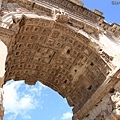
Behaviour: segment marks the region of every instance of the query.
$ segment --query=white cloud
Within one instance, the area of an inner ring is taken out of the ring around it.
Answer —
[[[71,120],[73,115],[71,112],[66,112],[66,114],[65,112],[61,118],[61,120]]]
[[[54,118],[53,116],[52,120],[56,120],[55,116]]]
[[[29,113],[27,113],[34,109],[38,107],[42,108],[42,103],[43,102],[39,103],[41,98],[40,99],[41,95],[41,92],[44,86],[38,82],[36,86],[31,86],[25,85],[24,81],[17,81],[17,82],[12,80],[12,81],[7,82],[4,86],[3,89],[4,87],[4,99],[3,103],[5,108],[5,115],[10,116],[5,120],[15,120],[17,116],[21,115],[23,118],[24,119],[28,120],[32,118],[31,117]],[[39,104],[41,105],[38,105]]]

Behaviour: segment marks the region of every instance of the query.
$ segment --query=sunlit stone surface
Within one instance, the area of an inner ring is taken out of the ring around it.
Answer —
[[[39,81],[56,91],[63,97],[67,99],[69,105],[73,107],[73,120],[81,120],[83,119],[92,120],[109,119],[107,120],[115,119],[119,118],[120,114],[119,109],[119,92],[118,88],[114,86],[119,84],[120,76],[120,32],[120,26],[115,23],[111,25],[105,22],[101,12],[95,8],[94,12],[89,10],[85,8],[83,3],[76,0],[38,0],[34,1],[30,0],[3,0],[1,11],[1,19],[0,38],[7,47],[8,54],[6,60],[5,70],[6,70],[4,82],[4,85],[9,79],[20,80],[24,79],[26,84],[33,85],[38,81]],[[0,57],[2,61],[1,64],[2,68],[0,71],[2,76],[4,73],[4,69],[5,57],[7,53],[2,52]],[[5,46],[2,45],[4,50]]]

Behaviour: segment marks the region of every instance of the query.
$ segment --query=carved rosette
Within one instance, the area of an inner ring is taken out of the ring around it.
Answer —
[[[54,10],[56,11],[54,11],[55,15],[55,20],[58,22],[62,23],[66,23],[67,24],[69,20],[69,17],[67,13],[65,12],[63,12],[65,11],[60,9],[59,11]]]

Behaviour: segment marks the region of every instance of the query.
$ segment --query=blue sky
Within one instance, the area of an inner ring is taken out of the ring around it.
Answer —
[[[112,2],[117,2],[115,3],[120,2],[120,0],[81,0],[84,4],[84,6],[91,10],[97,9],[104,13],[103,16],[104,16],[106,21],[110,23],[115,22],[120,24],[120,12],[119,14],[120,10],[120,4],[118,5],[113,5]]]
[[[35,86],[29,86],[24,84],[24,81],[16,82],[15,82],[12,80],[5,84],[4,87],[4,101],[5,111],[5,115],[4,119],[7,120],[71,120],[72,118],[72,108],[69,107],[65,99],[62,98],[59,94],[47,87],[38,82],[37,83]],[[112,0],[81,0],[84,2],[84,6],[85,6],[91,10],[98,9],[104,13],[105,19],[106,21],[110,23],[115,22],[120,23],[120,13],[119,15],[120,9],[120,5],[112,5]]]
[[[67,104],[65,99],[64,99],[54,91],[40,83],[41,82],[37,82],[35,86],[31,86],[27,85],[24,84],[24,81],[21,81],[17,82],[12,80],[8,82],[7,82],[5,86],[4,87],[4,98],[5,114],[4,119],[7,120],[71,120],[72,114],[70,107]]]

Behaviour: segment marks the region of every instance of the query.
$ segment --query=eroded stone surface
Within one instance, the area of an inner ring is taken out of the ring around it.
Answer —
[[[101,11],[96,10],[93,12],[85,8],[81,5],[76,0],[71,2],[67,0],[66,1],[62,0],[40,0],[36,1],[26,0],[3,0],[2,8],[1,13],[1,18],[0,39],[7,45],[8,53],[6,61],[6,65],[5,82],[11,79],[18,80],[23,80],[24,78],[26,84],[33,85],[38,81],[39,81],[53,89],[59,93],[59,94],[67,99],[69,105],[73,107],[73,120],[90,119],[90,120],[99,119],[111,119],[119,117],[119,111],[116,106],[114,110],[112,109],[114,105],[119,106],[120,103],[112,102],[118,98],[116,96],[118,92],[108,94],[109,90],[112,89],[119,80],[119,77],[115,75],[118,74],[120,65],[118,65],[120,58],[119,39],[120,33],[120,29],[119,25],[115,24],[109,25],[108,23],[104,22],[104,18],[100,12]],[[92,111],[90,110],[96,105],[97,105]],[[110,41],[108,45],[106,41]],[[99,101],[99,105],[95,103]]]
[[[116,86],[110,90],[108,94],[104,96],[102,100],[90,111],[87,117],[83,118],[83,120],[91,120],[89,119],[95,120],[93,119],[98,120],[119,120],[120,116],[120,91],[119,93],[120,89],[120,82],[118,82]]]
[[[94,49],[88,46],[90,40],[75,31],[64,25],[57,23],[52,20],[46,20],[41,18],[35,19],[37,18],[29,18],[25,16],[20,24],[23,24],[20,29],[18,33],[15,37],[16,39],[12,40],[10,44],[9,49],[6,66],[6,80],[12,79],[12,78],[16,80],[25,79],[27,84],[35,84],[38,79],[45,84],[49,86],[60,93],[64,97],[70,97],[72,101],[73,107],[79,99],[78,106],[79,106],[78,110],[85,102],[94,92],[102,83],[106,78],[107,75],[111,72],[112,68],[99,56]],[[83,89],[87,93],[85,94],[83,93]],[[80,85],[77,88],[76,83]],[[80,83],[84,80],[84,84]],[[80,100],[80,97],[85,98]],[[77,94],[75,98],[74,94]]]

